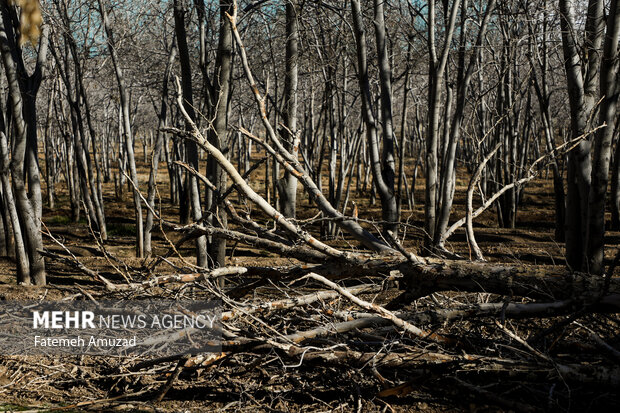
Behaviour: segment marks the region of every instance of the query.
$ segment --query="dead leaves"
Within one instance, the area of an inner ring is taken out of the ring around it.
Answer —
[[[23,45],[26,41],[30,41],[33,46],[36,45],[41,33],[42,14],[39,0],[9,0],[10,4],[16,5],[21,8],[20,25],[20,31],[21,35],[19,41],[20,45]]]

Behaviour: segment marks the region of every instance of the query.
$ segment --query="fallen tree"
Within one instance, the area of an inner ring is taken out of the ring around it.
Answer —
[[[186,112],[178,82],[177,104],[189,127],[187,131],[167,126],[165,131],[195,142],[219,164],[233,183],[214,203],[223,206],[229,216],[227,229],[209,225],[205,220],[184,225],[166,221],[142,198],[170,244],[168,252],[139,267],[125,267],[131,274],[110,280],[77,259],[46,251],[46,256],[76,270],[103,285],[106,297],[208,297],[222,301],[222,317],[217,327],[222,336],[220,353],[208,354],[196,347],[194,354],[136,361],[132,366],[120,366],[117,376],[155,371],[166,379],[146,391],[159,401],[179,382],[186,379],[191,389],[198,377],[217,378],[257,375],[256,384],[297,373],[295,384],[314,373],[326,377],[339,371],[337,393],[341,393],[343,377],[363,376],[367,383],[349,391],[366,392],[383,401],[426,388],[442,397],[476,396],[495,406],[526,411],[538,411],[561,384],[600,387],[612,394],[620,383],[620,369],[607,363],[618,358],[618,322],[613,316],[620,311],[620,279],[613,276],[618,256],[604,277],[575,272],[563,267],[444,259],[419,256],[389,232],[375,236],[370,223],[343,214],[330,204],[303,165],[281,143],[265,112],[264,98],[253,78],[236,25],[236,12],[229,17],[246,76],[267,134],[265,139],[240,125],[238,133],[266,149],[266,153],[302,184],[324,220],[332,220],[355,245],[348,248],[315,235],[313,219],[302,221],[288,218],[246,183],[255,167],[242,174],[221,150],[212,145]],[[185,242],[204,236],[224,239],[272,253],[283,260],[276,265],[247,262],[209,270],[195,266],[178,252]],[[467,217],[456,222],[447,234],[466,223],[468,232],[473,233],[472,220],[493,202],[489,200],[474,212],[471,199],[481,166],[468,185]],[[229,196],[236,191],[260,210],[240,216]],[[213,190],[217,187],[190,165],[176,163]],[[189,330],[152,339],[159,344],[191,335]],[[525,389],[535,395],[526,402],[513,388]],[[225,289],[214,281],[221,276],[230,280]],[[132,382],[126,385],[128,398],[137,393]],[[173,244],[166,232],[180,236]],[[187,380],[187,371],[200,373]],[[523,179],[533,180],[533,172]]]

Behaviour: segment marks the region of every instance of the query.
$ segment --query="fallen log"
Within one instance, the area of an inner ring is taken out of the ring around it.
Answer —
[[[435,291],[447,290],[471,292],[483,292],[503,295],[528,297],[555,301],[565,299],[575,299],[594,302],[606,293],[613,294],[620,294],[620,279],[616,278],[609,279],[609,289],[606,288],[606,278],[583,273],[572,273],[562,267],[494,264],[475,262],[445,261],[441,263],[428,265],[413,265],[407,262],[400,263],[396,268],[403,276],[403,289],[410,291],[420,290]]]
[[[572,300],[564,300],[555,302],[535,303],[485,303],[441,309],[429,309],[414,312],[406,311],[397,312],[396,316],[416,325],[442,324],[453,321],[460,321],[473,318],[490,317],[502,317],[506,319],[516,319],[534,317],[554,317],[569,314],[584,307],[585,303]],[[346,333],[353,330],[390,325],[391,321],[374,313],[350,311],[339,311],[330,314],[346,321],[323,325],[309,330],[301,331],[285,336],[288,340],[298,343],[313,339]],[[592,312],[620,311],[620,295],[603,297],[599,303],[591,308]]]
[[[613,387],[620,386],[620,366],[607,366],[575,363],[565,364],[521,361],[477,355],[454,355],[432,352],[421,349],[414,349],[401,353],[386,353],[364,352],[349,350],[338,351],[330,350],[308,350],[293,346],[286,354],[291,357],[303,356],[302,362],[317,362],[361,368],[371,363],[377,368],[414,368],[428,370],[428,373],[437,368],[442,369],[458,370],[460,374],[473,373],[477,375],[484,374],[505,374],[510,377],[526,377],[532,381],[549,380],[553,378],[560,378],[567,382],[590,383]]]
[[[400,288],[414,299],[439,291],[452,291],[490,293],[502,295],[527,297],[551,301],[570,299],[595,302],[603,295],[620,295],[620,278],[608,278],[569,271],[563,267],[554,266],[509,265],[492,263],[429,259],[424,263],[413,263],[408,260],[387,257],[370,259],[359,264],[354,264],[334,261],[321,265],[312,266],[306,272],[314,272],[330,278],[376,276],[382,274],[386,276],[395,271],[401,273]],[[616,305],[615,299],[610,299],[607,304]]]

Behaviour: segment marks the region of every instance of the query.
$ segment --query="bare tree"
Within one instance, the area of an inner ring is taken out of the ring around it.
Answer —
[[[600,0],[589,0],[585,28],[584,55],[580,55],[576,36],[574,5],[569,1],[559,0],[560,16],[568,92],[570,99],[572,138],[585,137],[569,154],[567,178],[568,182],[566,224],[566,255],[569,266],[574,269],[600,274],[603,270],[602,266],[605,228],[604,221],[605,197],[606,193],[617,100],[616,81],[617,66],[614,60],[617,54],[618,18],[617,2],[612,2],[606,31],[604,17],[604,2]],[[608,126],[597,132],[593,139],[590,132],[594,129],[593,120],[600,94],[601,103],[599,120]],[[593,140],[594,142],[593,159],[591,153]],[[601,49],[605,38],[605,49]],[[600,85],[597,84],[600,76]]]
[[[43,246],[40,230],[42,207],[38,160],[36,97],[43,77],[48,47],[48,28],[44,28],[39,42],[35,70],[28,75],[24,61],[19,29],[20,25],[17,8],[4,1],[0,3],[0,51],[9,89],[9,104],[12,121],[14,142],[12,146],[11,173],[17,210],[21,226],[21,230],[28,261],[28,272],[20,276],[20,281],[27,283],[31,281],[37,285],[44,285],[46,281],[45,262],[40,252]],[[22,262],[22,272],[27,268]],[[17,256],[19,261],[27,258]],[[13,228],[16,232],[18,227],[13,224]]]
[[[378,54],[381,92],[381,115],[383,127],[382,134],[383,150],[381,158],[379,155],[380,145],[378,128],[373,111],[372,105],[373,99],[370,88],[366,39],[361,7],[359,0],[351,0],[352,15],[357,47],[358,77],[362,100],[362,114],[366,129],[368,149],[375,188],[381,199],[384,231],[396,232],[398,219],[396,199],[394,192],[395,171],[394,148],[394,135],[392,113],[391,71],[388,60],[387,51],[387,43],[384,18],[383,1],[375,0],[374,4],[375,18],[375,30]]]
[[[213,127],[209,131],[209,142],[220,151],[228,145],[228,124],[229,104],[231,92],[231,81],[233,42],[232,31],[227,16],[233,13],[233,6],[231,0],[220,0],[220,16],[217,52],[213,78],[215,82],[213,89],[210,112],[214,113]],[[216,227],[227,228],[227,218],[221,197],[226,187],[226,175],[218,163],[209,156],[207,163],[207,177],[215,184],[217,191],[208,190],[206,206],[210,213],[210,220]],[[212,264],[217,267],[225,265],[226,249],[226,239],[212,239],[209,246],[209,254],[212,260]]]
[[[190,61],[185,24],[185,0],[174,0],[175,29],[179,52],[179,57],[181,68],[181,74],[183,89],[183,98],[186,102],[187,111],[194,122],[196,117],[193,100],[193,92]],[[189,195],[193,220],[197,222],[203,218],[201,200],[198,183],[195,176],[189,174],[185,191],[189,191]],[[206,236],[196,238],[197,265],[204,267],[208,266]],[[198,170],[198,149],[194,141],[185,141],[185,152],[186,160],[194,169]]]
[[[298,0],[286,0],[286,40],[285,69],[285,81],[283,101],[283,118],[285,130],[281,133],[287,138],[289,150],[293,156],[298,156],[299,145],[300,143],[297,127],[298,88],[299,32],[298,23],[300,7]],[[285,172],[284,176],[279,185],[281,209],[284,215],[288,217],[295,218],[296,214],[297,184],[297,178],[289,173]]]
[[[135,157],[134,152],[134,142],[131,128],[129,95],[128,94],[123,73],[117,53],[112,30],[105,5],[102,0],[98,0],[99,10],[103,20],[107,38],[108,49],[113,62],[120,98],[120,107],[119,109],[121,113],[119,127],[122,128],[122,134],[124,142],[124,147],[127,157],[130,178],[132,182],[133,190],[133,197],[135,213],[136,239],[136,256],[141,258],[144,257],[144,237],[141,202],[139,190],[139,183],[137,174]]]
[[[96,148],[96,135],[91,116],[91,112],[84,84],[84,73],[78,51],[77,43],[74,37],[73,26],[69,13],[67,1],[60,1],[56,0],[54,4],[63,25],[62,36],[63,44],[57,44],[53,40],[50,48],[56,62],[56,69],[64,85],[66,91],[65,96],[69,104],[72,129],[71,137],[67,138],[73,142],[79,182],[85,207],[93,226],[100,232],[102,239],[107,239],[107,235],[101,183],[101,173]],[[88,125],[88,129],[92,146],[92,153],[89,152],[88,141],[85,124],[85,120]],[[70,81],[74,72],[74,82]],[[93,171],[93,158],[96,171]]]
[[[618,82],[618,39],[620,35],[620,1],[612,0],[606,22],[606,32],[600,69],[600,94],[602,99],[599,114],[599,125],[607,125],[595,133],[594,140],[591,184],[588,202],[589,212],[587,247],[588,260],[586,269],[595,274],[602,274],[604,270],[604,263],[605,207],[611,156],[612,141],[614,137],[617,114],[618,93],[620,93],[620,86]]]
[[[443,46],[438,55],[436,43],[436,0],[430,0],[428,4],[428,12],[427,16],[429,61],[428,73],[429,77],[428,100],[428,122],[426,144],[426,169],[425,218],[426,246],[430,248],[435,236],[437,205],[439,186],[438,144],[440,111],[440,99],[445,79],[445,72],[450,51],[450,46],[455,29],[460,0],[455,0],[448,9],[448,2],[445,3],[445,13],[450,15],[446,20]]]
[[[496,0],[489,1],[481,21],[473,52],[466,62],[467,38],[468,0],[463,0],[462,5],[459,49],[456,86],[457,90],[456,102],[452,117],[444,119],[449,135],[447,145],[444,149],[444,158],[442,164],[440,189],[439,216],[437,216],[436,228],[434,236],[434,245],[443,249],[443,237],[448,225],[454,197],[456,173],[456,153],[461,137],[461,131],[465,115],[465,109],[469,86],[474,73],[474,69],[480,55],[486,31],[495,7]]]
[[[166,121],[168,114],[168,87],[172,66],[176,57],[176,45],[174,42],[170,48],[167,66],[166,65],[162,83],[162,91],[160,109],[158,120],[158,127],[154,145],[151,156],[151,167],[148,184],[147,202],[149,206],[146,213],[146,219],[144,229],[144,251],[146,258],[152,255],[152,234],[156,193],[157,189],[157,177],[162,150],[165,144],[165,134],[162,129],[166,126]]]
[[[545,138],[545,143],[548,151],[551,151],[556,146],[555,140],[550,98],[551,96],[549,85],[549,65],[550,55],[549,42],[550,20],[547,0],[543,0],[542,6],[543,10],[542,22],[533,21],[541,25],[541,42],[540,47],[530,39],[529,43],[530,47],[529,60],[534,69],[538,65],[540,72],[539,76],[536,70],[532,70],[532,74],[533,84],[539,105],[542,127]],[[561,166],[561,159],[557,156],[551,165],[553,174],[553,182],[555,197],[555,215],[556,219],[555,228],[555,240],[562,242],[565,240],[565,211],[566,205],[563,176]],[[532,21],[529,21],[530,37],[534,37],[534,30]]]

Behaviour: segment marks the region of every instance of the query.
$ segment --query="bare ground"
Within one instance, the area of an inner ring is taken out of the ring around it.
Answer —
[[[273,350],[250,349],[231,353],[209,365],[184,369],[162,401],[155,401],[177,362],[163,362],[134,372],[137,360],[79,356],[67,357],[0,356],[0,411],[29,410],[72,411],[191,411],[222,410],[245,411],[485,411],[533,409],[555,411],[619,411],[619,388],[595,382],[583,383],[565,381],[561,374],[548,376],[506,369],[498,372],[467,370],[459,362],[388,368],[342,363],[330,364],[321,359],[304,360]],[[516,229],[497,229],[494,211],[488,210],[474,222],[478,242],[487,259],[501,263],[564,266],[563,246],[553,240],[553,193],[549,181],[540,179],[526,187]],[[507,325],[525,339],[543,334],[543,338],[533,344],[559,363],[618,366],[618,360],[603,351],[580,325],[590,326],[614,348],[620,350],[620,329],[617,314],[592,315],[587,313],[540,319],[510,320]],[[96,299],[110,296],[97,281],[61,263],[48,261],[48,287],[16,286],[15,269],[9,258],[0,260],[0,300],[57,300],[69,297],[82,300],[87,293]],[[429,326],[438,334],[459,338],[459,344],[450,349],[451,354],[481,354],[536,363],[537,357],[499,330],[491,317]],[[137,280],[177,271],[172,265],[160,264],[152,274],[145,270],[152,261],[133,258],[133,212],[129,195],[117,202],[111,183],[106,185],[106,211],[109,235],[105,250],[126,264],[126,270]],[[61,184],[57,208],[44,210],[44,222],[54,236],[65,244],[83,264],[119,284],[124,280],[94,242],[85,222],[68,223],[67,196]],[[437,346],[404,336],[397,330],[373,327],[316,340],[311,345],[325,347],[344,342],[354,351],[386,353],[421,345],[434,352]],[[331,311],[358,309],[345,300],[333,299],[284,314],[276,311],[262,316],[267,325],[283,333],[306,330],[319,324],[335,322],[327,318]],[[295,261],[241,245],[229,245],[229,264],[274,267],[293,265]],[[414,311],[437,305],[449,306],[455,303],[502,302],[506,297],[453,292],[420,299],[406,310]],[[421,244],[423,181],[419,179],[414,210],[403,209],[403,222],[407,222],[404,246],[416,250]],[[324,288],[310,283],[290,289],[277,283],[266,283],[237,298],[241,300],[267,301],[281,297],[282,293],[302,293]],[[168,204],[167,172],[162,167],[160,191],[165,218],[175,219],[178,210]],[[462,229],[448,241],[447,248],[468,259],[470,252]],[[164,254],[180,234],[156,232],[154,255]],[[361,219],[373,220],[380,216],[379,207],[356,195]],[[393,286],[375,294],[361,294],[364,299],[384,305],[400,293]],[[466,182],[458,181],[453,219],[462,217]],[[611,260],[620,241],[619,232],[609,232],[606,259]],[[357,250],[361,247],[340,235],[329,244],[348,250]],[[298,216],[307,219],[316,214],[303,198]],[[239,325],[255,334],[265,333],[265,328],[245,320]],[[228,288],[250,285],[257,280],[241,278],[229,281]],[[151,289],[149,295],[168,296],[176,287]],[[58,254],[68,255],[48,238],[45,246]],[[191,262],[191,242],[178,251]],[[142,183],[147,177],[146,163],[140,166]],[[182,257],[171,258],[171,264],[184,266]],[[138,298],[141,294],[118,294],[117,298]],[[195,298],[206,292],[190,288]],[[259,189],[262,176],[252,182]]]

